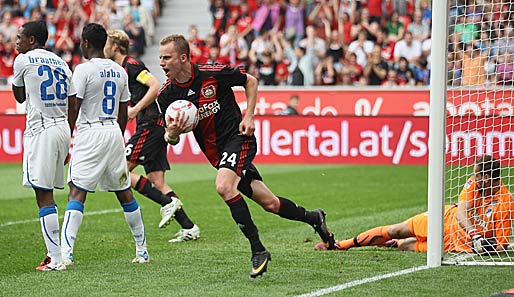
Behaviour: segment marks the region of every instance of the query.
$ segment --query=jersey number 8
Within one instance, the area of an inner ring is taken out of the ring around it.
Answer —
[[[115,108],[115,103],[116,85],[114,81],[106,81],[104,84],[104,96],[105,96],[102,103],[103,111],[104,113],[109,115],[112,114]]]

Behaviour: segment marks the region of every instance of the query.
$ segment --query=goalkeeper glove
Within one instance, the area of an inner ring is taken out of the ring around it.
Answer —
[[[477,229],[473,229],[468,232],[472,240],[472,249],[475,253],[480,254],[486,252],[491,252],[495,250],[495,247],[494,247],[496,243],[493,238],[492,242],[486,239],[481,235]]]

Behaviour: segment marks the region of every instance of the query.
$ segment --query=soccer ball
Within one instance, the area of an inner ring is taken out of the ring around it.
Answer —
[[[177,100],[170,104],[167,109],[165,116],[166,124],[168,125],[171,123],[168,121],[173,121],[177,115],[180,110],[184,111],[186,119],[186,130],[183,132],[186,133],[192,131],[198,123],[199,119],[199,114],[198,110],[195,105],[191,102],[186,100]]]

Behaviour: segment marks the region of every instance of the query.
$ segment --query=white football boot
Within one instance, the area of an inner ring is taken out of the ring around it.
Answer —
[[[199,227],[195,224],[191,229],[180,229],[169,242],[172,243],[189,241],[198,239],[200,236],[200,231]]]
[[[182,205],[182,201],[176,198],[172,198],[172,201],[161,208],[160,211],[162,218],[159,224],[159,228],[162,228],[169,224],[172,220],[177,210],[181,209]]]
[[[148,253],[145,249],[145,251],[137,253],[136,252],[136,256],[132,261],[132,263],[137,263],[141,264],[150,262],[150,258]]]

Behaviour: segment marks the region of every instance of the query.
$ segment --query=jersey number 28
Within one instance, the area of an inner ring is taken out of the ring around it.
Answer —
[[[56,68],[52,71],[51,67],[47,65],[42,65],[38,67],[38,75],[40,76],[48,75],[48,78],[41,83],[40,88],[41,100],[47,101],[48,100],[54,100],[55,96],[58,99],[63,100],[68,97],[67,82],[67,76],[64,70],[60,67]],[[55,86],[55,95],[51,92],[46,91],[48,87],[52,87],[54,83],[54,77],[56,81]]]

